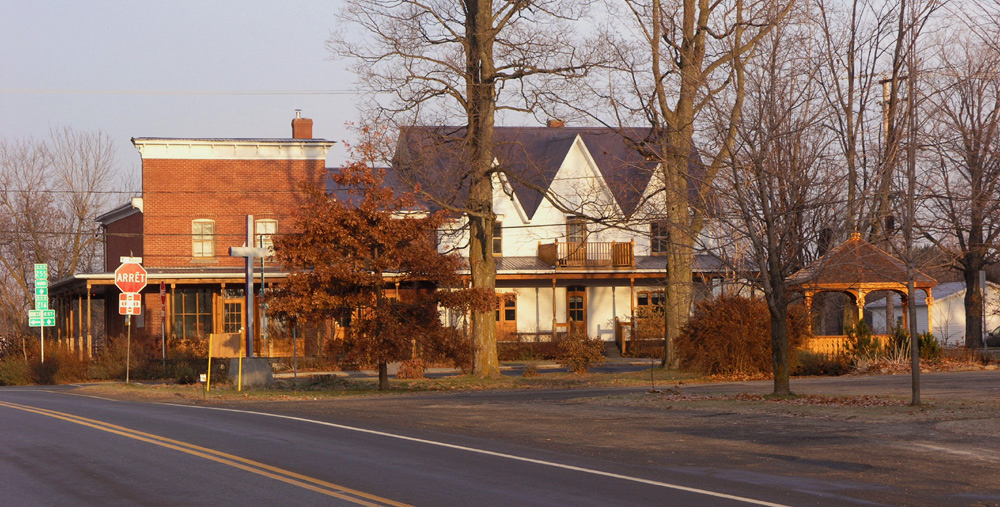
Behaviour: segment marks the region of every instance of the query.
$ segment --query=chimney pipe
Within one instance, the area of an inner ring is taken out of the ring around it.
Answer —
[[[302,118],[301,109],[296,109],[295,118],[291,121],[292,131],[292,139],[313,139],[313,119]]]
[[[547,127],[552,128],[561,128],[566,126],[565,121],[561,119],[551,119],[547,120]]]

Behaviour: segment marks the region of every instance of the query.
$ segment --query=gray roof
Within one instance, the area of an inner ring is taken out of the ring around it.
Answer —
[[[957,281],[955,282],[946,282],[940,283],[932,289],[932,294],[935,300],[940,300],[962,292],[966,289],[965,281]],[[916,290],[914,296],[915,304],[918,306],[926,305],[926,293],[922,290]],[[866,305],[866,308],[883,308],[886,306],[884,297],[871,303]],[[987,285],[992,292],[1000,289],[1000,285],[988,281]],[[899,306],[901,299],[899,294],[893,293],[893,301],[895,306]]]
[[[625,215],[630,216],[638,206],[657,164],[647,141],[650,129],[616,129],[600,127],[496,127],[494,134],[494,157],[512,184],[513,190],[528,216],[532,217],[543,199],[542,191],[548,189],[577,136],[582,139],[614,197]],[[401,129],[392,167],[410,187],[417,185],[450,203],[461,203],[467,194],[469,182],[467,157],[463,155],[466,129],[462,127],[413,127]],[[695,149],[691,151],[689,197],[696,197],[696,187],[705,170]]]
[[[334,143],[336,142],[321,138],[311,138],[307,139],[295,138],[181,138],[159,137],[133,137],[131,141],[181,141],[204,142],[226,143],[239,142],[262,143]]]
[[[618,272],[622,273],[633,272],[665,272],[665,266],[666,258],[662,256],[635,256],[635,270],[616,268],[561,268],[557,270],[554,266],[547,264],[534,256],[505,256],[497,258],[497,272],[518,272],[527,274],[545,272],[553,273],[557,271],[561,273],[574,272]],[[713,273],[720,272],[724,267],[723,262],[715,256],[704,254],[699,254],[694,257],[693,269],[694,273]]]

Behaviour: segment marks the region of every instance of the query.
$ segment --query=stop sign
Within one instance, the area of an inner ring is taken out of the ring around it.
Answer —
[[[115,284],[123,293],[137,293],[147,286],[147,272],[140,264],[134,263],[123,263],[115,270]]]

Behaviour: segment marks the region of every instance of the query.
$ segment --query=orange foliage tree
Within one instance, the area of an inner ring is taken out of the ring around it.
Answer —
[[[446,217],[437,213],[419,212],[411,194],[397,194],[385,185],[385,170],[372,166],[370,157],[330,173],[333,195],[315,186],[304,186],[305,202],[295,214],[293,233],[275,238],[275,257],[289,273],[267,300],[272,312],[291,321],[316,322],[336,317],[349,324],[344,345],[354,359],[379,365],[379,390],[388,388],[387,363],[409,358],[415,343],[432,344],[447,337],[450,330],[442,325],[438,309],[442,306],[458,308],[466,304],[458,271],[461,261],[458,256],[438,253],[436,232]]]

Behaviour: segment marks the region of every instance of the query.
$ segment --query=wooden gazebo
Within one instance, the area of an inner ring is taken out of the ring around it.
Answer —
[[[891,291],[900,294],[902,305],[904,326],[907,326],[907,276],[904,262],[862,239],[859,233],[854,233],[848,240],[835,247],[814,262],[785,279],[789,289],[803,293],[806,307],[811,316],[813,296],[821,292],[839,292],[848,294],[856,305],[859,320],[863,319],[867,295],[876,291]],[[933,305],[932,288],[938,284],[935,279],[915,269],[913,275],[914,289],[925,291],[926,297],[928,329],[933,329],[931,317]],[[815,352],[836,353],[843,349],[844,336],[817,336],[807,347]]]

